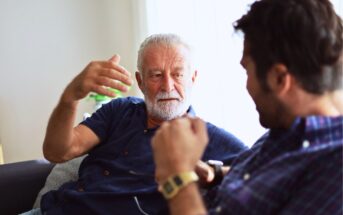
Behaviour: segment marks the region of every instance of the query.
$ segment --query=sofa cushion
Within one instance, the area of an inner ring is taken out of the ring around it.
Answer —
[[[33,208],[39,208],[40,206],[41,197],[46,193],[51,190],[56,190],[63,184],[70,181],[74,181],[78,180],[78,170],[80,165],[82,161],[86,155],[79,157],[63,163],[57,164],[54,167],[50,173],[47,178],[44,186],[40,191],[37,196],[37,197],[33,206]]]

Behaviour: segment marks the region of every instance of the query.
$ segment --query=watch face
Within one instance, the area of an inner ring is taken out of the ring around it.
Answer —
[[[197,175],[194,171],[190,171],[188,172],[182,172],[178,174],[175,176],[169,177],[165,183],[161,185],[159,185],[158,189],[163,195],[166,199],[170,199],[174,197],[179,191],[181,189],[189,184],[193,182],[195,182],[199,179]]]
[[[163,187],[164,191],[168,194],[172,193],[173,191],[173,187],[170,182],[168,182],[164,184]]]
[[[183,183],[182,179],[178,176],[175,176],[173,179],[175,184],[178,186],[181,186]]]

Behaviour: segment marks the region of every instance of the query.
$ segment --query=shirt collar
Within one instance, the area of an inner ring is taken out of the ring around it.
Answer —
[[[145,126],[147,131],[153,131],[158,129],[159,127],[159,126],[152,128],[147,128],[147,123],[146,125],[148,115],[147,114],[147,110],[144,102],[145,119]],[[190,106],[187,111],[187,115],[191,117],[195,117],[196,115],[194,108],[191,106]]]
[[[330,143],[336,140],[341,140],[341,144],[342,144],[343,136],[343,116],[330,117],[324,116],[309,116],[303,119],[305,128],[304,131],[304,138],[308,140],[311,145],[318,145]]]
[[[195,117],[196,115],[196,114],[193,107],[191,106],[190,106],[187,111],[187,114],[192,117]]]
[[[309,142],[310,146],[314,145],[327,144],[330,140],[330,138],[341,139],[343,138],[343,116],[332,117],[311,115],[306,117],[297,117],[293,122],[289,129],[270,129],[270,138],[277,138],[291,136],[289,135],[300,138],[300,142],[305,140]]]

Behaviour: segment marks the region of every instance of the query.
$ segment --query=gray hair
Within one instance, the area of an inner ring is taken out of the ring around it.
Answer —
[[[175,34],[154,34],[148,37],[142,42],[138,51],[137,66],[139,72],[143,72],[143,60],[145,49],[152,45],[156,45],[156,44],[169,46],[172,45],[181,45],[183,46],[191,52],[191,48],[189,44],[184,41],[181,37]]]

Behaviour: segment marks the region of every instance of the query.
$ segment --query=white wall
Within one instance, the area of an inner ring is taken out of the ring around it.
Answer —
[[[122,57],[122,64],[131,71],[135,70],[135,49],[133,32],[132,7],[132,1],[126,0],[45,0],[0,0],[0,7],[0,107],[0,142],[3,146],[5,163],[42,157],[42,144],[48,119],[64,88],[74,76],[78,74],[91,60],[106,59],[115,53],[120,53]],[[93,103],[89,101],[81,101],[78,120],[81,120],[82,113],[91,110]],[[131,94],[136,94],[133,89]]]

